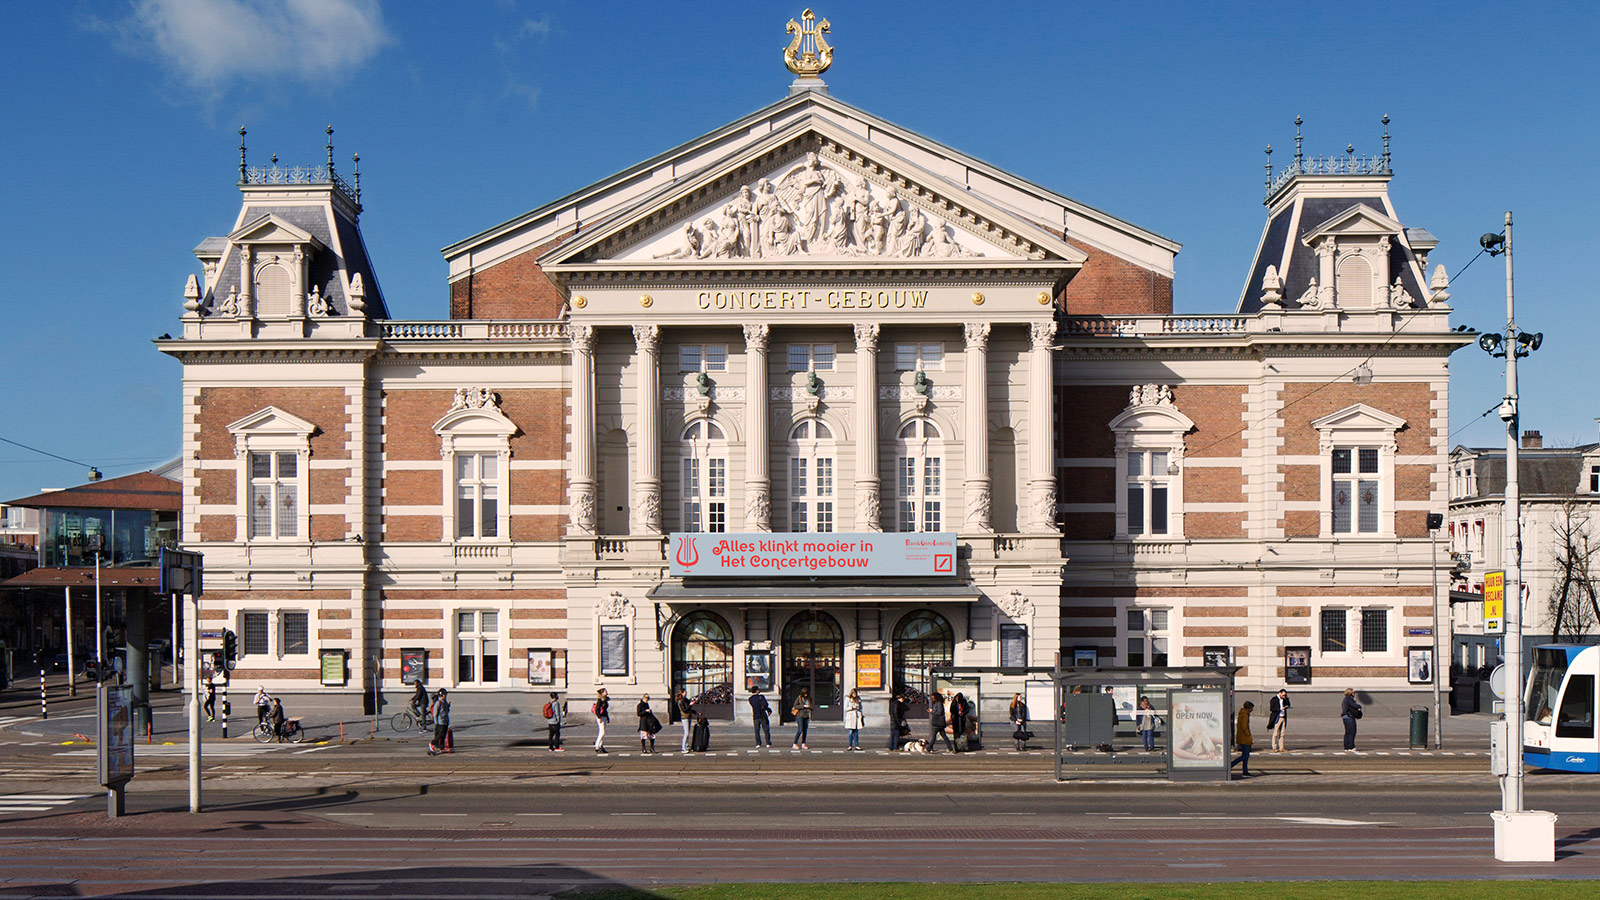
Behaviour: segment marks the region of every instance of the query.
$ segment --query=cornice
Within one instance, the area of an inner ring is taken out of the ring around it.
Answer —
[[[187,363],[226,362],[269,362],[273,363],[294,362],[358,362],[373,358],[379,351],[379,341],[352,343],[330,344],[309,341],[292,343],[264,342],[168,340],[155,342],[160,351]]]

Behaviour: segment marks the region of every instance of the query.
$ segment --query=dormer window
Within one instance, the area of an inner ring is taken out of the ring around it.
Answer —
[[[1358,255],[1347,255],[1338,261],[1335,280],[1335,294],[1338,305],[1342,308],[1370,308],[1373,304],[1373,267],[1367,260]]]
[[[279,317],[293,314],[292,299],[292,281],[289,270],[277,260],[277,257],[272,257],[271,261],[259,267],[256,272],[254,291],[256,302],[256,313],[258,317]]]

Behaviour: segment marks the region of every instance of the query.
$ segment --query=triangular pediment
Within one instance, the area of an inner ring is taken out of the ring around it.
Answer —
[[[1405,426],[1405,420],[1378,409],[1358,403],[1317,419],[1310,423],[1313,428],[1322,432],[1374,432],[1391,433]]]
[[[293,436],[303,438],[310,436],[316,429],[315,425],[300,418],[274,407],[269,406],[229,424],[226,429],[231,433],[237,435],[244,433],[255,435]]]
[[[1082,264],[1087,255],[1053,233],[932,172],[823,119],[802,120],[668,185],[587,228],[540,260],[546,271],[603,265],[632,269],[704,269],[710,267],[862,266],[1056,264],[1069,269]]]
[[[1344,237],[1368,236],[1373,237],[1397,235],[1405,229],[1402,224],[1368,205],[1357,203],[1313,228],[1303,236],[1302,241],[1309,246],[1325,236]]]
[[[321,242],[313,235],[301,228],[274,214],[269,213],[260,216],[228,235],[228,240],[235,244],[273,244],[322,246]]]

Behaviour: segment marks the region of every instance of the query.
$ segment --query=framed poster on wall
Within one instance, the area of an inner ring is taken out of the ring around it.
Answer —
[[[884,653],[880,650],[863,650],[856,653],[856,688],[861,689],[879,690],[883,688],[883,667]]]
[[[402,684],[409,685],[427,682],[426,659],[426,650],[418,648],[401,649],[400,664],[400,669]]]
[[[554,683],[553,666],[553,649],[535,649],[531,648],[527,651],[528,675],[528,683],[535,685],[548,685]]]
[[[1005,668],[1020,668],[1027,666],[1027,630],[1025,626],[1012,624],[1001,624],[999,628],[999,639],[1000,667]]]
[[[1428,684],[1432,683],[1434,676],[1433,648],[1424,646],[1413,646],[1408,648],[1408,684]]]
[[[628,627],[623,625],[602,625],[600,631],[601,674],[607,676],[626,676],[629,670],[628,651]]]
[[[1285,682],[1292,685],[1297,684],[1302,685],[1312,683],[1311,649],[1309,646],[1285,647]]]
[[[757,689],[768,692],[773,688],[772,652],[764,650],[751,650],[745,654],[745,671],[746,691],[753,691]]]
[[[319,662],[320,683],[324,686],[342,686],[346,680],[346,655],[344,650],[336,649],[320,650]]]

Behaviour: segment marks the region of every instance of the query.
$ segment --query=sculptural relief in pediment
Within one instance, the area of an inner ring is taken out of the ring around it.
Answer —
[[[1014,257],[912,202],[896,186],[879,184],[858,173],[844,171],[809,151],[800,161],[742,187],[731,197],[702,207],[696,214],[632,247],[617,258],[630,261],[763,260],[771,259],[886,260]]]

